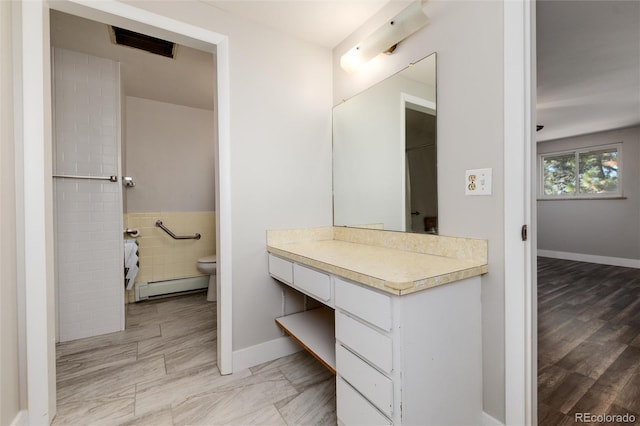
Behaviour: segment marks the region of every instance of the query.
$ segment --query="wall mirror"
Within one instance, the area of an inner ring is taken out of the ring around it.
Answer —
[[[436,234],[438,230],[436,99],[436,54],[434,53],[334,107],[333,114],[333,162],[334,226],[363,227],[407,232]]]

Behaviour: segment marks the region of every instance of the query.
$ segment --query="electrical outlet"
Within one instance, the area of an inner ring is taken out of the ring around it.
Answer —
[[[484,169],[479,169],[467,170],[465,174],[465,195],[491,195],[492,191],[492,168],[486,168]]]

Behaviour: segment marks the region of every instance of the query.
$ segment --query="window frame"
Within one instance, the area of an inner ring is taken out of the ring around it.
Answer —
[[[623,193],[623,146],[622,142],[609,144],[592,146],[587,147],[549,152],[538,154],[538,199],[543,200],[583,200],[588,199],[592,200],[597,199],[619,199],[624,198]],[[608,150],[616,150],[618,166],[617,175],[617,191],[598,194],[589,193],[585,194],[580,194],[580,179],[579,175],[580,165],[579,160],[581,154],[597,151]],[[544,162],[545,158],[556,157],[573,153],[575,157],[575,182],[576,192],[572,194],[558,195],[544,194]]]

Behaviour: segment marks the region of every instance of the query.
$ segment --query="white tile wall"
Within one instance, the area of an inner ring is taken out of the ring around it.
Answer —
[[[54,183],[55,201],[56,279],[58,302],[59,340],[65,341],[117,331],[123,329],[123,315],[122,190],[122,184],[100,181],[55,178]],[[119,175],[119,65],[114,61],[72,51],[56,48],[54,52],[55,141],[54,174],[101,176]]]

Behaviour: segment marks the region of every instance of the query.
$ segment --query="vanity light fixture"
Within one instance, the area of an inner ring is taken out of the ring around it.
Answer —
[[[391,53],[396,48],[397,44],[423,27],[428,23],[428,19],[422,10],[422,0],[416,0],[396,15],[341,57],[340,64],[343,69],[348,72],[352,72],[381,53]]]

